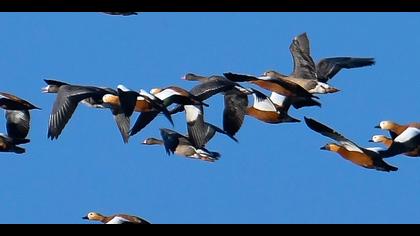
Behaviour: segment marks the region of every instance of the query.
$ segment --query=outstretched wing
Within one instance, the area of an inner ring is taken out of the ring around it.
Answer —
[[[332,58],[325,58],[318,62],[317,66],[317,70],[318,80],[325,83],[332,79],[342,68],[348,69],[361,67],[370,66],[375,64],[374,58],[363,58],[343,57],[336,57]]]
[[[315,64],[310,54],[309,40],[306,33],[304,33],[294,38],[289,48],[293,58],[294,63],[294,67],[292,75],[293,77],[307,79],[316,79],[317,77]]]
[[[338,142],[345,147],[348,151],[352,151],[359,152],[363,153],[363,150],[357,145],[356,144],[334,130],[315,120],[310,118],[304,117],[306,123],[308,127],[316,132],[317,132]]]
[[[63,85],[60,89],[57,95],[49,120],[48,134],[48,138],[57,139],[68,122],[72,116],[79,102],[94,95],[96,91],[93,91],[87,88],[76,86],[71,86]]]

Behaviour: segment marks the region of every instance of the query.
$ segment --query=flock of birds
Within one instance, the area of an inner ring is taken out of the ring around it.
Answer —
[[[303,107],[322,106],[316,94],[324,94],[340,92],[328,83],[340,70],[374,65],[374,58],[363,58],[343,57],[325,58],[315,63],[310,54],[309,40],[306,32],[294,38],[289,48],[294,62],[293,74],[285,75],[275,71],[268,71],[260,76],[256,76],[232,73],[225,73],[221,76],[206,77],[190,73],[183,76],[185,80],[199,82],[189,91],[177,86],[152,89],[148,92],[144,90],[134,91],[120,84],[116,89],[103,87],[75,85],[55,80],[45,80],[47,86],[41,90],[45,93],[56,93],[56,98],[48,121],[48,138],[53,140],[59,138],[80,102],[95,109],[110,109],[122,137],[124,143],[128,143],[130,138],[140,132],[160,114],[164,115],[173,126],[172,116],[184,111],[187,125],[187,134],[182,134],[174,130],[163,128],[159,129],[161,138],[147,138],[142,144],[147,145],[163,145],[167,153],[210,162],[220,159],[220,153],[206,149],[207,143],[218,133],[228,136],[232,141],[237,141],[235,136],[242,126],[246,115],[270,124],[301,122],[296,118],[292,117],[287,113],[291,107],[298,109]],[[384,144],[387,148],[363,148],[331,128],[311,118],[304,117],[305,122],[310,129],[336,141],[325,145],[321,149],[335,152],[344,158],[361,167],[383,171],[395,171],[399,168],[387,164],[383,159],[401,154],[412,157],[420,157],[420,122],[401,125],[391,121],[383,121],[376,127],[390,132],[390,137],[375,134],[370,141]],[[26,151],[20,146],[30,141],[27,137],[30,127],[30,110],[39,108],[27,101],[8,93],[0,93],[0,107],[6,110],[6,121],[7,134],[0,134],[0,151],[21,154]],[[210,106],[204,101],[217,94],[224,95],[223,129],[205,121],[205,107]],[[84,219],[99,221],[105,223],[137,223],[146,224],[150,222],[138,217],[122,214],[106,216],[91,211]],[[272,93],[268,96],[254,88],[246,87],[242,84],[253,84]],[[140,113],[131,127],[131,118],[135,112]],[[132,13],[113,12],[106,14],[119,15],[132,15]],[[248,96],[253,96],[253,104],[249,104]]]

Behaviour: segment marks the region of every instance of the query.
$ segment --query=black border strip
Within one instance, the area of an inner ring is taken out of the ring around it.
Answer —
[[[359,0],[261,0],[94,0],[26,0],[0,0],[0,11],[7,12],[25,12],[29,11],[48,12],[88,11],[101,12],[119,11],[154,12],[178,11],[179,12],[221,11],[226,12],[255,12],[259,11],[270,12],[282,11],[295,12],[311,11],[318,12],[346,12],[350,11],[367,12],[389,11],[393,12],[397,11],[406,12],[420,11],[420,0],[399,0],[395,1]]]

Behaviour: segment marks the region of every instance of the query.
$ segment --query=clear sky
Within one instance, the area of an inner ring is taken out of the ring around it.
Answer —
[[[0,55],[1,91],[10,92],[28,100],[44,109],[32,112],[31,143],[26,145],[27,153],[23,155],[4,153],[0,154],[0,223],[89,223],[80,218],[91,210],[105,214],[126,213],[143,217],[154,223],[420,223],[420,161],[400,156],[386,160],[400,169],[396,172],[388,173],[361,168],[332,153],[318,149],[331,140],[308,129],[304,123],[269,125],[248,117],[238,135],[239,144],[222,135],[216,136],[207,147],[223,155],[218,162],[210,163],[166,155],[163,147],[150,147],[139,144],[147,137],[159,137],[159,127],[173,128],[163,116],[159,118],[125,145],[109,111],[80,106],[57,141],[47,140],[47,125],[55,94],[40,94],[46,77],[75,84],[115,87],[120,83],[135,90],[174,85],[190,89],[195,83],[180,80],[188,72],[205,75],[221,74],[228,71],[258,75],[271,68],[289,74],[294,66],[288,48],[293,37],[304,32],[308,32],[313,58],[317,61],[323,57],[343,56],[375,57],[377,64],[371,67],[341,71],[330,83],[343,90],[339,93],[321,96],[322,108],[291,109],[290,114],[298,119],[308,116],[327,124],[362,146],[372,146],[367,141],[375,134],[385,134],[373,128],[382,120],[389,119],[402,123],[420,120],[419,89],[420,15],[415,13],[147,13],[126,17],[94,13],[0,13]],[[206,110],[206,120],[222,127],[223,96],[216,96],[208,101],[212,106]],[[174,116],[175,130],[186,133],[184,114]],[[5,133],[5,126],[1,126],[0,131]]]

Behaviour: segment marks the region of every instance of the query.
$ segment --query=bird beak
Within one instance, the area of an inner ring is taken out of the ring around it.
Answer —
[[[87,220],[89,219],[88,216],[84,216],[83,218],[82,216],[82,219]]]
[[[369,140],[367,141],[369,142],[375,142],[371,139]]]
[[[145,139],[142,143],[141,141],[141,144],[146,145],[147,143],[147,141]]]
[[[341,90],[333,87],[330,88],[326,91],[329,93],[335,93],[340,91]]]
[[[41,92],[44,93],[48,93],[49,87],[50,86],[46,86],[46,87],[41,88]]]
[[[381,128],[380,125],[378,125],[373,128],[377,128],[380,129]]]
[[[185,75],[181,77],[182,80],[186,80],[186,76]]]
[[[319,149],[321,150],[327,150],[326,147],[327,146],[324,146]]]

